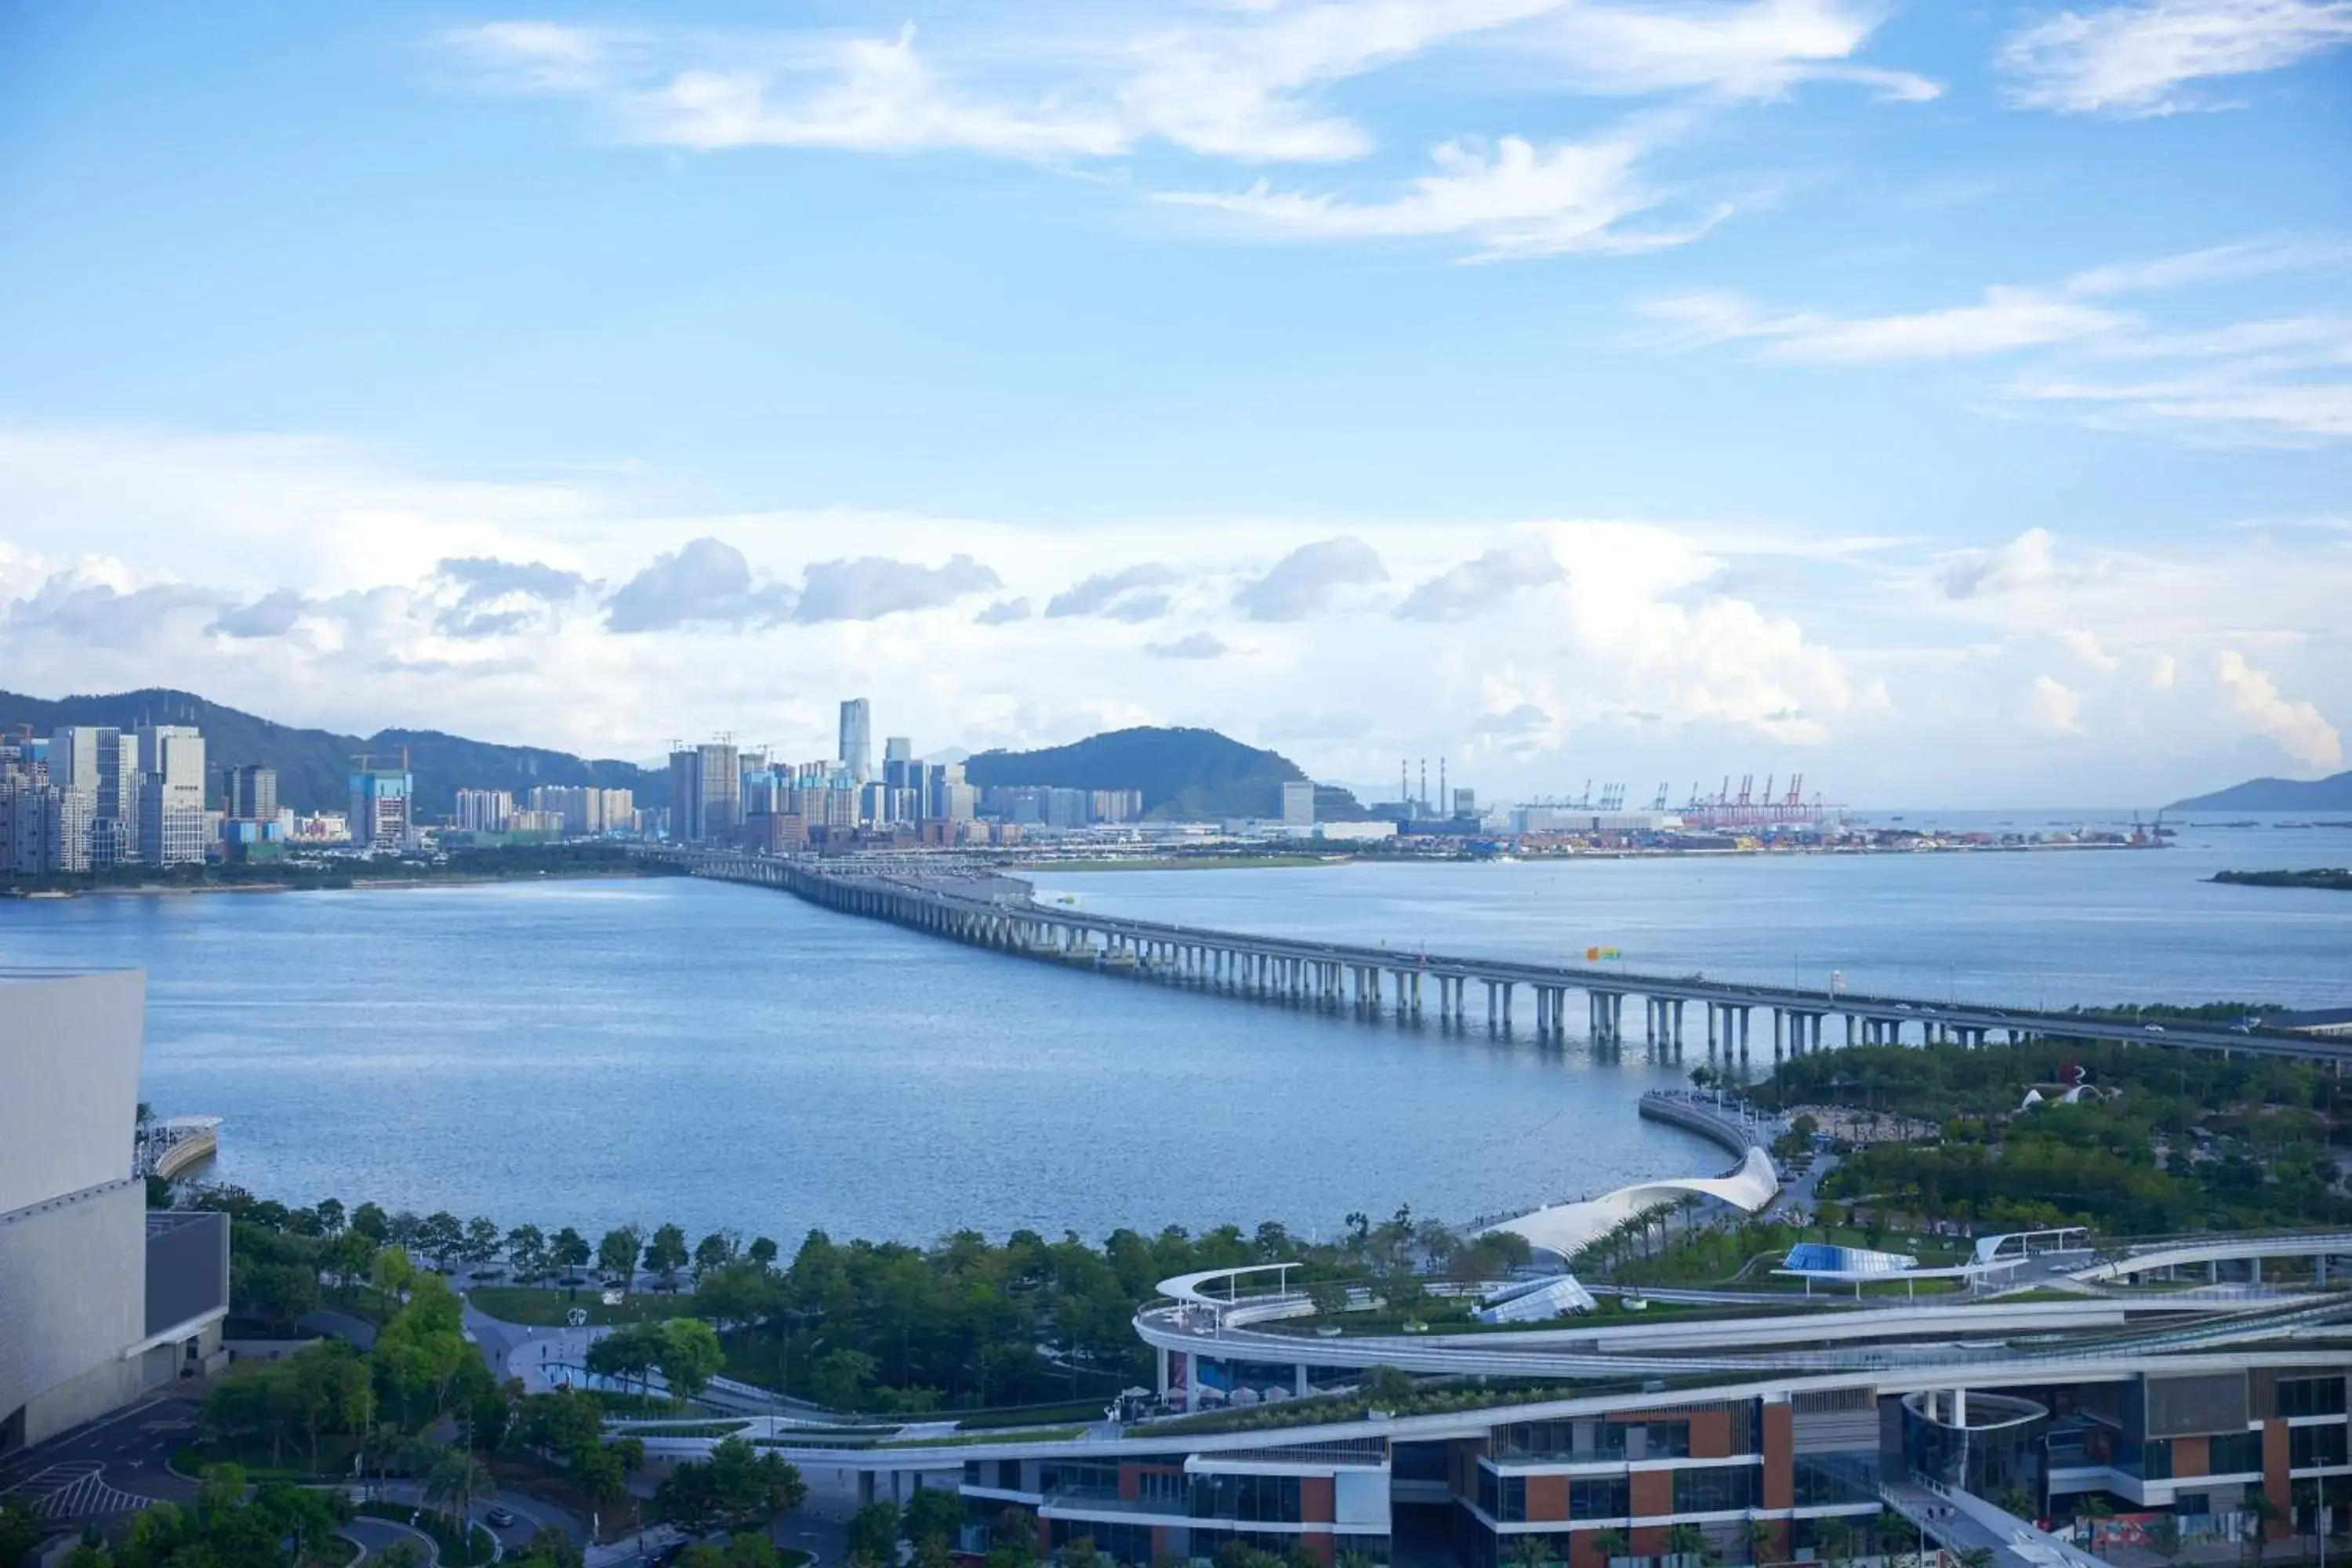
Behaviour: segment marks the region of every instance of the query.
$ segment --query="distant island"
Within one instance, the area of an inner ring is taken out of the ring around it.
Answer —
[[[2219,871],[2208,879],[2216,883],[2270,888],[2294,888],[2352,891],[2352,868],[2336,868],[2301,870]]]
[[[2352,809],[2352,770],[2315,781],[2300,781],[2269,777],[2255,779],[2213,793],[2177,802],[2167,807],[2167,811],[2300,812],[2320,810],[2332,811]]]
[[[212,772],[255,763],[277,770],[278,803],[299,812],[342,811],[349,805],[352,759],[362,752],[390,763],[407,753],[419,816],[438,818],[452,813],[457,788],[499,789],[521,796],[535,785],[581,785],[633,790],[637,806],[656,809],[667,802],[667,773],[616,760],[589,760],[551,750],[495,744],[429,730],[389,729],[363,737],[287,726],[173,689],[147,689],[114,694],[68,696],[53,701],[0,689],[0,734],[26,726],[42,736],[66,726],[89,725],[129,730],[143,723],[184,723],[202,730]]]

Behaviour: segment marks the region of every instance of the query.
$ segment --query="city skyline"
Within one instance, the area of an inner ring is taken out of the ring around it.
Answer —
[[[1643,7],[1573,0],[1338,9],[1278,2],[1250,6],[832,8],[803,30],[723,3],[665,22],[612,12],[184,17],[160,6],[16,19],[0,110],[0,296],[44,303],[13,314],[0,456],[0,667],[42,695],[172,684],[288,721],[361,733],[400,723],[650,763],[676,738],[728,731],[814,757],[838,743],[837,692],[858,690],[928,751],[1045,746],[1136,723],[1209,726],[1368,792],[1425,755],[1496,797],[1801,772],[1833,799],[1882,807],[2157,805],[2258,775],[2337,772],[2352,712],[2352,525],[2345,508],[2347,262],[2344,7],[2304,0],[1945,8],[1798,0]]]

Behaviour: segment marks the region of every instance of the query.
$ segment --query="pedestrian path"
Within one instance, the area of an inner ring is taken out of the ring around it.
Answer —
[[[55,1463],[36,1471],[1,1491],[0,1497],[26,1503],[37,1519],[49,1520],[91,1519],[131,1512],[147,1507],[153,1500],[112,1486],[104,1481],[105,1464],[93,1460],[72,1460]]]

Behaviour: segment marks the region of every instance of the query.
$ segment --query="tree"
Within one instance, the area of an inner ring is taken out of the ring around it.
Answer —
[[[489,1263],[499,1255],[503,1234],[489,1217],[478,1215],[467,1222],[460,1254],[465,1261],[477,1267]]]
[[[2084,1495],[2078,1502],[2076,1508],[2077,1518],[2086,1522],[2092,1554],[2098,1555],[2103,1543],[2100,1521],[2112,1518],[2115,1510],[2112,1504],[2104,1494],[2097,1493]]]
[[[1008,1507],[999,1513],[991,1532],[992,1549],[988,1555],[988,1568],[1024,1568],[1035,1562],[1037,1554],[1037,1522],[1034,1512],[1019,1507]]]
[[[461,1533],[470,1521],[472,1504],[478,1496],[496,1490],[495,1478],[471,1452],[453,1446],[439,1451],[424,1476],[424,1496],[428,1503],[441,1506],[458,1521]]]
[[[928,1542],[938,1542],[952,1546],[959,1534],[962,1521],[961,1498],[953,1488],[919,1487],[907,1503],[901,1523],[905,1540],[919,1550]]]
[[[1750,1563],[1760,1564],[1768,1561],[1768,1554],[1780,1552],[1783,1526],[1777,1521],[1750,1517],[1743,1529]]]
[[[1411,1375],[1392,1366],[1378,1365],[1366,1369],[1359,1383],[1359,1392],[1372,1408],[1392,1409],[1412,1397],[1415,1385]]]
[[[533,1282],[544,1274],[548,1261],[548,1244],[541,1227],[527,1224],[511,1228],[504,1238],[503,1246],[510,1266],[519,1280],[527,1283]]]
[[[398,1247],[385,1246],[377,1250],[373,1258],[370,1271],[373,1285],[387,1304],[397,1304],[415,1275],[414,1266],[407,1253]]]
[[[581,1547],[562,1526],[548,1524],[535,1530],[528,1543],[526,1552],[529,1558],[546,1563],[549,1568],[583,1568],[583,1554]]]
[[[433,1260],[437,1272],[447,1273],[452,1258],[460,1253],[465,1244],[466,1236],[465,1227],[454,1214],[445,1210],[436,1212],[418,1224],[415,1234],[416,1246]]]
[[[681,1227],[673,1223],[666,1223],[657,1227],[645,1248],[645,1265],[647,1270],[657,1276],[664,1289],[675,1289],[677,1272],[688,1262],[688,1253],[685,1235]]]
[[[709,1324],[693,1317],[668,1320],[661,1328],[661,1342],[656,1363],[674,1396],[687,1401],[698,1395],[725,1363],[725,1352],[717,1335]]]
[[[2255,1521],[2255,1528],[2248,1532],[2247,1543],[2254,1568],[2260,1568],[2272,1532],[2283,1517],[2279,1505],[2258,1489],[2246,1494],[2244,1508]]]
[[[899,1506],[886,1499],[859,1507],[846,1526],[846,1542],[850,1559],[876,1564],[891,1564],[897,1562],[897,1545],[899,1536]]]
[[[618,1283],[625,1289],[633,1282],[641,1234],[635,1226],[625,1226],[607,1231],[600,1242],[597,1251],[597,1266],[609,1283]]]
[[[591,1261],[593,1255],[585,1238],[573,1227],[567,1226],[559,1231],[551,1245],[550,1260],[557,1268],[571,1271],[585,1268]]]
[[[352,1214],[349,1224],[352,1231],[381,1245],[389,1240],[389,1219],[384,1211],[373,1202],[362,1202]]]
[[[1612,1527],[1594,1531],[1592,1539],[1593,1547],[1604,1564],[1612,1563],[1627,1554],[1628,1539],[1624,1531]]]
[[[347,1221],[347,1214],[343,1205],[337,1199],[330,1197],[320,1201],[316,1206],[316,1214],[323,1233],[330,1237],[337,1237],[343,1233]]]
[[[1853,1528],[1841,1518],[1832,1516],[1816,1521],[1813,1530],[1814,1548],[1821,1560],[1835,1568],[1850,1562],[1853,1552]]]
[[[667,1343],[662,1324],[641,1322],[622,1325],[595,1339],[590,1345],[585,1359],[588,1371],[626,1381],[635,1381],[649,1390],[649,1373],[659,1363]]]
[[[758,1237],[750,1245],[745,1253],[747,1260],[763,1269],[772,1268],[779,1258],[779,1246],[773,1239],[766,1237]]]
[[[1510,1546],[1503,1560],[1514,1568],[1542,1568],[1554,1560],[1551,1538],[1545,1533],[1532,1532],[1512,1537]]]
[[[1686,1568],[1693,1563],[1705,1563],[1715,1554],[1705,1534],[1696,1525],[1685,1522],[1669,1526],[1665,1539],[1666,1556],[1683,1559]]]
[[[698,1282],[704,1275],[734,1260],[737,1253],[737,1238],[730,1233],[715,1232],[705,1236],[694,1247],[692,1258],[693,1268]]]
[[[765,1534],[755,1532],[740,1532],[730,1537],[724,1553],[727,1568],[777,1568],[779,1558],[772,1542]]]
[[[702,1533],[718,1524],[735,1531],[763,1528],[777,1515],[800,1507],[807,1489],[798,1469],[772,1451],[762,1452],[740,1437],[730,1436],[715,1445],[707,1458],[678,1462],[656,1488],[654,1500],[657,1512],[690,1533]]]
[[[40,1542],[46,1532],[27,1504],[12,1500],[0,1504],[0,1568],[17,1568],[22,1559]]]

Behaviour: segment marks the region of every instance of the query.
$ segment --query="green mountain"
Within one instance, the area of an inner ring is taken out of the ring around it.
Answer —
[[[382,763],[395,763],[405,746],[415,782],[417,813],[427,819],[452,813],[456,790],[461,787],[504,789],[520,796],[535,784],[557,784],[632,789],[641,809],[665,804],[667,775],[620,761],[588,761],[560,752],[484,742],[432,731],[386,730],[364,738],[286,726],[178,690],[150,689],[110,695],[75,695],[51,701],[0,690],[0,732],[15,732],[21,724],[44,736],[59,726],[85,724],[129,729],[146,722],[192,723],[205,736],[207,763],[216,776],[207,793],[216,797],[218,771],[253,763],[277,770],[280,804],[299,811],[346,810],[349,803],[348,780],[355,754],[367,753]]]
[[[976,785],[1039,785],[1081,789],[1139,789],[1143,795],[1146,816],[1153,820],[1195,820],[1280,815],[1281,784],[1307,777],[1297,765],[1275,752],[1248,747],[1208,729],[1141,727],[1101,734],[1065,746],[1022,752],[993,751],[974,755],[964,763],[967,780]],[[1318,786],[1318,816],[1329,819],[1363,816],[1353,795],[1343,790]]]
[[[2299,781],[2268,777],[2256,779],[2213,793],[2178,802],[2165,809],[2171,811],[2281,811],[2296,812],[2352,810],[2352,770],[2315,781]]]

